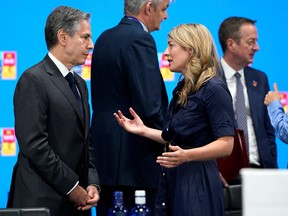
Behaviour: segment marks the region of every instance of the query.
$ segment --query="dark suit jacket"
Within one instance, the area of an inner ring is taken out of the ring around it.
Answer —
[[[51,215],[68,216],[77,215],[74,205],[68,199],[67,194],[79,180],[81,185],[86,188],[87,184],[99,184],[99,180],[97,172],[95,168],[89,160],[89,149],[90,141],[89,124],[90,113],[88,101],[88,93],[86,83],[79,75],[75,74],[78,88],[82,96],[84,111],[84,118],[82,117],[75,97],[66,80],[53,62],[47,55],[43,60],[23,73],[17,84],[14,95],[14,109],[16,137],[17,137],[20,149],[17,162],[14,168],[8,207],[49,207]]]
[[[92,141],[95,151],[96,166],[100,176],[101,184],[113,186],[118,185],[145,187],[156,187],[158,183],[159,167],[156,163],[156,157],[164,150],[163,145],[142,137],[125,132],[118,124],[113,115],[117,110],[121,110],[125,115],[129,117],[129,107],[133,107],[147,126],[160,129],[162,128],[162,123],[168,102],[165,86],[160,72],[155,42],[151,35],[143,30],[141,25],[137,22],[123,17],[119,25],[102,33],[95,43],[92,60],[91,83],[91,89],[93,113],[92,118]]]
[[[260,161],[261,165],[265,168],[277,168],[277,154],[275,138],[274,130],[269,118],[266,106],[264,104],[264,100],[265,96],[268,92],[270,90],[267,75],[263,72],[255,69],[248,66],[244,68],[245,79],[249,101],[253,124],[256,138]],[[226,81],[225,76],[223,76],[225,83]],[[220,73],[223,74],[223,71]]]

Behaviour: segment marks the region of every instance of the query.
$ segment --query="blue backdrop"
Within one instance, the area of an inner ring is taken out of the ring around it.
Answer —
[[[256,54],[253,66],[267,73],[271,88],[275,81],[281,91],[288,91],[288,72],[286,68],[287,51],[288,45],[285,43],[288,32],[287,24],[288,18],[288,1],[284,0],[269,1],[253,0],[244,0],[240,1],[232,0],[174,0],[168,10],[168,20],[164,21],[161,26],[161,30],[152,33],[156,41],[158,52],[164,52],[167,42],[167,34],[173,27],[182,23],[201,23],[209,28],[215,40],[220,57],[222,53],[218,41],[217,34],[218,28],[222,20],[229,16],[235,15],[240,16],[245,16],[257,20],[256,24],[258,28],[260,51]],[[17,74],[16,79],[0,79],[0,129],[10,128],[14,128],[13,105],[13,93],[18,78],[25,69],[33,65],[42,59],[47,52],[44,36],[44,28],[47,16],[56,6],[63,5],[68,5],[92,13],[92,18],[91,23],[94,42],[101,32],[117,24],[123,15],[123,0],[96,0],[92,1],[84,0],[50,0],[41,3],[33,0],[15,0],[5,1],[1,1],[0,16],[0,25],[1,29],[0,38],[0,51],[15,51],[17,54],[17,62],[16,67]],[[0,208],[6,205],[11,177],[12,168],[16,160],[16,156],[0,156]],[[288,156],[288,146],[277,140],[278,152],[278,163],[280,168],[287,168]],[[177,81],[177,75],[176,80],[165,82],[171,99],[171,92]],[[87,81],[88,86],[90,87],[89,81]]]

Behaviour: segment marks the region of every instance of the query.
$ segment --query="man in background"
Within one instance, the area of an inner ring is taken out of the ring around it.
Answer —
[[[255,25],[256,21],[242,17],[229,17],[221,23],[218,34],[221,47],[224,55],[221,60],[221,64],[223,71],[223,77],[227,84],[233,99],[233,104],[238,128],[243,129],[246,135],[245,140],[247,144],[249,162],[251,167],[256,168],[277,168],[277,155],[274,130],[270,122],[266,107],[263,102],[266,94],[268,93],[269,89],[268,79],[265,73],[249,66],[249,65],[253,63],[255,53],[259,50],[257,29]],[[237,87],[237,78],[239,82],[238,83],[244,97],[242,104],[245,112],[243,118],[237,111],[242,108],[237,108],[237,98],[240,91]],[[241,127],[243,123],[245,126]]]
[[[127,111],[125,115],[129,116],[128,110],[132,106],[142,119],[146,125],[154,128],[161,129],[168,102],[165,86],[160,72],[155,41],[150,33],[155,30],[159,30],[161,22],[167,18],[167,9],[169,5],[169,0],[125,0],[124,11],[125,15],[117,26],[111,29],[104,31],[96,41],[92,59],[91,74],[91,84],[92,106],[93,110],[91,131],[97,169],[101,180],[101,200],[97,207],[97,214],[101,216],[107,214],[108,210],[112,205],[112,193],[116,190],[123,190],[125,205],[130,209],[134,204],[134,192],[138,189],[146,190],[147,205],[153,209],[155,201],[155,196],[160,171],[160,167],[156,164],[156,158],[164,149],[162,145],[145,138],[125,132],[118,124],[113,115],[118,109]]]
[[[88,90],[84,80],[72,71],[73,66],[84,64],[89,52],[93,47],[91,29],[89,21],[91,15],[70,7],[60,6],[53,10],[47,19],[45,29],[46,44],[49,51],[43,60],[25,71],[20,78],[15,89],[14,98],[15,129],[20,149],[17,162],[14,167],[10,192],[7,207],[12,208],[24,208],[45,207],[49,209],[51,216],[67,216],[90,215],[89,209],[97,204],[99,197],[98,185],[100,184],[97,171],[90,160],[89,148],[91,143],[89,130],[90,122],[90,113],[88,101]]]

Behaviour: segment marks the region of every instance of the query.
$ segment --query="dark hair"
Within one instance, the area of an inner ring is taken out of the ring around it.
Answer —
[[[58,30],[62,29],[66,32],[71,36],[73,36],[76,31],[79,30],[79,25],[80,21],[85,20],[89,20],[90,18],[90,13],[83,12],[77,9],[66,6],[60,6],[56,8],[50,13],[50,14],[47,19],[45,29],[45,36],[46,44],[49,51],[51,47],[52,47],[56,45],[58,41],[57,36]]]
[[[236,41],[239,42],[241,36],[239,32],[240,27],[244,24],[253,24],[253,26],[256,22],[256,20],[252,20],[248,18],[232,16],[224,20],[221,24],[219,28],[218,35],[218,37],[223,53],[225,52],[227,48],[227,44],[226,43],[229,38],[231,38]]]

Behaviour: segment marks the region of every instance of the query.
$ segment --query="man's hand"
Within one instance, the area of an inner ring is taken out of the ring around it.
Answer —
[[[99,200],[100,199],[99,192],[96,186],[92,185],[89,185],[86,190],[90,198],[90,199],[87,200],[87,205],[82,207],[81,206],[81,210],[85,210],[89,209],[93,206],[97,206],[97,203]],[[78,209],[79,211],[79,208]]]
[[[274,83],[274,93],[273,91],[269,91],[266,95],[264,101],[264,103],[267,107],[272,101],[279,100],[280,100],[280,96],[277,85],[278,84]]]
[[[68,194],[68,196],[69,200],[76,205],[79,210],[83,208],[83,207],[87,207],[87,201],[91,199],[89,196],[89,195],[85,190],[85,189],[78,185]],[[91,205],[86,209],[88,209],[92,207]]]

